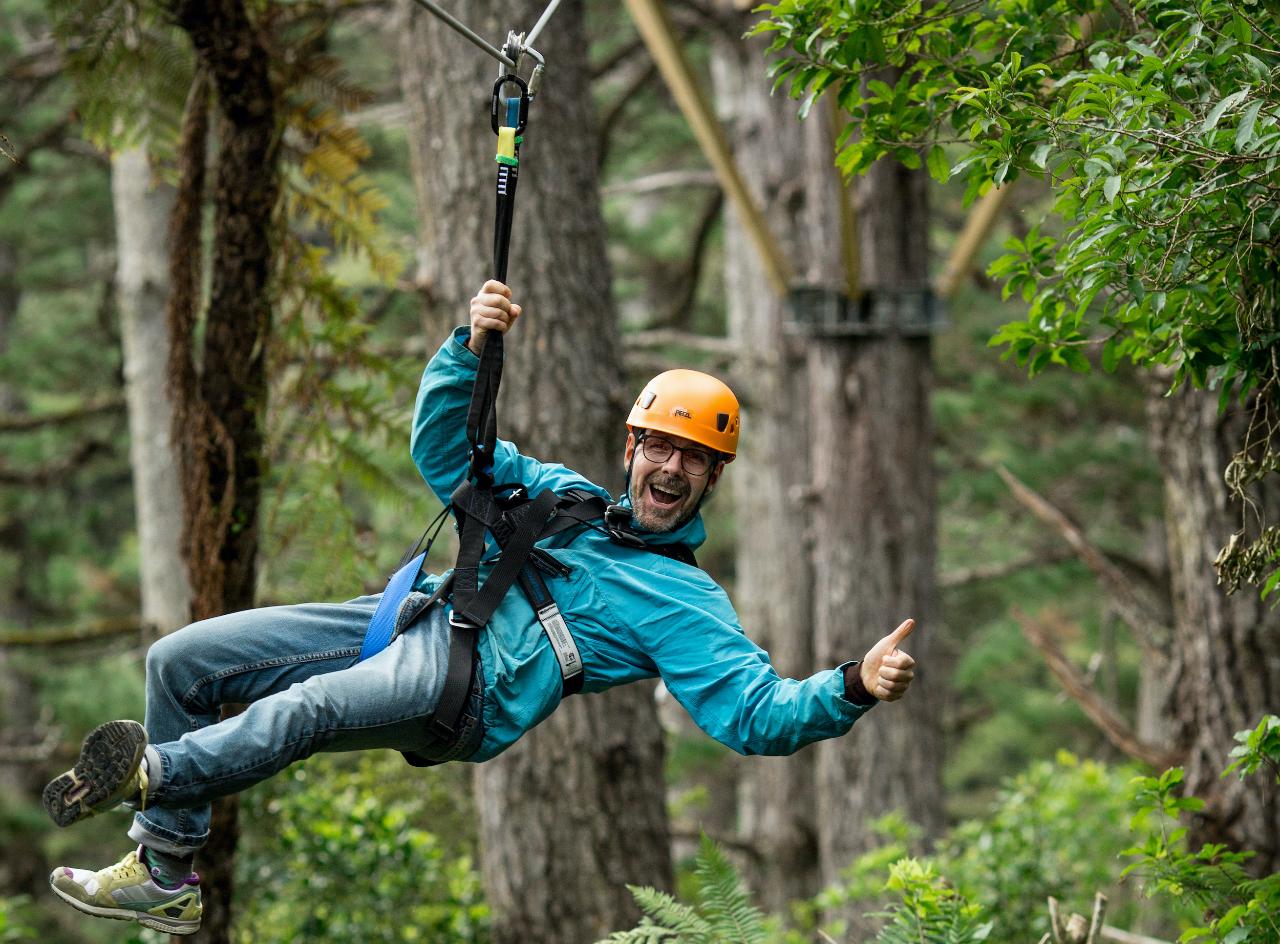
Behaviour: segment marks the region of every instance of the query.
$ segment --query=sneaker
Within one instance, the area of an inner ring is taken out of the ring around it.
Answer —
[[[97,727],[86,736],[76,766],[52,781],[43,790],[42,802],[46,810],[56,824],[64,827],[130,800],[139,802],[140,808],[145,808],[148,781],[142,761],[148,738],[145,729],[133,720],[110,721]]]
[[[171,888],[160,884],[140,859],[142,846],[126,855],[120,862],[96,872],[63,867],[55,869],[50,876],[51,887],[57,895],[77,910],[90,915],[112,919],[136,921],[145,927],[170,934],[183,935],[194,934],[201,925],[202,905],[198,874],[192,873]]]

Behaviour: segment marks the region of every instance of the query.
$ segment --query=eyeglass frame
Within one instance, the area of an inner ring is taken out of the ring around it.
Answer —
[[[720,454],[716,451],[697,444],[687,447],[681,447],[676,445],[660,433],[653,441],[666,443],[673,451],[661,459],[656,459],[648,455],[644,447],[645,443],[650,440],[650,431],[644,429],[637,438],[636,446],[648,461],[664,465],[670,458],[672,453],[679,452],[681,468],[690,475],[701,477],[710,473],[720,459]],[[701,453],[707,455],[707,467],[701,471],[694,471],[688,468],[685,461],[690,450],[696,453]]]

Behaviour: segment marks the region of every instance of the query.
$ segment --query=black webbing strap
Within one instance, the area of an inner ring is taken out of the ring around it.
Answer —
[[[480,632],[525,567],[547,522],[555,512],[557,497],[552,491],[544,491],[530,501],[501,513],[511,529],[499,559],[483,585],[479,585],[479,568],[485,549],[485,532],[493,529],[498,519],[492,492],[487,488],[476,488],[464,482],[451,498],[459,526],[459,551],[452,582],[452,603],[449,664],[444,685],[430,724],[438,735],[451,740],[469,691],[476,643]]]
[[[471,477],[479,484],[492,484],[491,474],[497,438],[497,418],[496,405],[503,367],[503,339],[501,333],[489,332],[485,337],[481,351],[467,419],[467,435],[471,450]]]

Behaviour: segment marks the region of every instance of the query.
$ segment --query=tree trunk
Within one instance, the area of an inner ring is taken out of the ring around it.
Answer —
[[[0,518],[0,539],[7,554],[17,559],[17,578],[0,593],[0,621],[11,626],[31,626],[35,613],[26,570],[42,557],[31,547],[31,533],[25,518]],[[7,839],[15,848],[34,847],[41,835],[21,805],[38,794],[45,771],[39,766],[20,761],[0,764],[0,790],[7,801],[0,803],[0,813],[8,820]],[[38,700],[30,673],[24,671],[13,653],[0,647],[0,732],[14,733],[16,747],[37,725]],[[18,255],[13,245],[0,240],[0,356],[8,350],[11,329],[17,317],[22,292],[17,278],[19,269]],[[41,856],[22,855],[5,857],[0,863],[0,896],[35,895],[42,893],[47,879]],[[16,385],[0,381],[0,413],[18,413],[24,406],[22,394]]]
[[[143,626],[156,637],[188,623],[190,588],[179,549],[183,518],[177,468],[171,438],[172,408],[166,384],[169,349],[165,312],[169,286],[167,263],[168,227],[174,201],[172,187],[155,179],[145,149],[130,149],[112,157],[112,187],[118,263],[117,287],[130,432],[130,449],[138,532]]]
[[[251,607],[254,600],[259,509],[264,461],[262,419],[266,406],[265,354],[271,326],[270,278],[273,261],[274,214],[280,188],[275,94],[268,71],[268,53],[241,0],[217,0],[211,3],[176,0],[172,7],[177,23],[189,34],[197,55],[198,73],[183,144],[185,194],[180,192],[173,222],[173,290],[168,311],[171,351],[169,378],[174,407],[174,435],[179,447],[184,519],[183,546],[192,593],[192,618],[198,620]],[[214,823],[221,833],[198,860],[207,894],[204,925],[193,941],[202,944],[230,942],[233,870],[236,841],[236,797],[227,797],[214,804]],[[213,237],[210,261],[210,291],[200,365],[193,350],[199,281],[199,200],[203,189],[202,144],[208,133],[198,126],[207,101],[204,74],[216,90],[219,143],[213,193]]]
[[[1163,396],[1168,378],[1159,378],[1150,406],[1153,439],[1164,475],[1165,511],[1174,606],[1174,627],[1170,669],[1175,749],[1185,753],[1186,791],[1207,801],[1205,809],[1192,819],[1191,847],[1207,842],[1221,842],[1259,852],[1249,867],[1259,875],[1280,871],[1280,790],[1273,777],[1260,774],[1243,781],[1235,776],[1220,779],[1236,732],[1256,725],[1266,713],[1276,713],[1280,701],[1280,623],[1275,610],[1248,585],[1229,597],[1217,584],[1213,563],[1219,549],[1238,526],[1240,509],[1229,501],[1222,474],[1243,434],[1244,418],[1238,410],[1220,416],[1215,393],[1183,389],[1171,396]],[[1275,507],[1278,495],[1268,493],[1261,507]]]
[[[812,470],[809,463],[808,381],[803,339],[783,332],[789,309],[786,299],[775,296],[751,243],[740,237],[739,215],[731,208],[725,213],[725,285],[730,333],[739,352],[734,374],[744,406],[744,437],[730,475],[738,518],[745,523],[737,546],[735,605],[749,635],[769,652],[774,667],[785,677],[807,677],[819,668],[814,655],[813,574],[811,551]],[[801,124],[792,99],[771,95],[763,42],[737,40],[757,17],[738,14],[728,30],[715,36],[712,63],[715,99],[739,165],[786,257],[799,269],[798,280],[842,291],[845,282],[840,215],[844,188],[833,165],[833,141],[825,110]],[[752,882],[766,908],[781,912],[791,900],[813,896],[819,890],[818,829],[813,804],[796,801],[813,795],[815,751],[807,750],[790,757],[758,757],[739,766],[739,824],[741,839],[758,850]]]
[[[576,696],[508,753],[476,770],[485,880],[497,942],[573,944],[596,941],[610,930],[633,925],[639,916],[625,883],[673,887],[663,777],[663,746],[650,683],[595,696]],[[521,163],[509,280],[526,313],[508,340],[501,433],[533,455],[566,463],[605,485],[619,485],[627,392],[622,389],[619,349],[597,185],[594,131],[580,0],[566,0],[537,44],[549,63],[542,91],[533,103]],[[455,325],[465,319],[468,300],[491,273],[495,137],[489,129],[488,106],[495,73],[494,62],[433,18],[406,3],[403,57],[415,79],[408,89],[419,200],[425,274],[435,299]],[[467,5],[467,24],[499,45],[509,29],[529,30],[546,4],[539,1],[501,4],[488,0]]]
[[[944,672],[930,658],[937,626],[935,492],[929,400],[931,339],[887,333],[876,336],[816,340],[809,351],[816,522],[815,548],[817,661],[824,665],[861,657],[869,646],[908,616],[920,627],[904,647],[917,659],[916,681],[904,701],[875,707],[846,738],[818,745],[818,807],[823,878],[828,881],[876,841],[868,827],[879,816],[898,809],[933,837],[942,827],[940,710]],[[863,287],[871,291],[919,290],[928,286],[926,176],[884,160],[858,182],[857,213]],[[844,915],[857,925],[858,914]]]

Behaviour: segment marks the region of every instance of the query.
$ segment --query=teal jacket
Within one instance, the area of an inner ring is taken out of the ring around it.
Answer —
[[[701,729],[717,740],[742,754],[789,754],[814,741],[845,734],[866,709],[845,699],[842,668],[822,671],[804,680],[782,679],[774,670],[765,651],[748,639],[725,592],[701,569],[642,550],[622,547],[597,531],[576,527],[539,543],[572,571],[547,582],[579,648],[585,669],[584,694],[658,676]],[[508,594],[480,636],[479,651],[485,686],[483,742],[471,762],[494,757],[553,712],[560,700],[561,674],[553,650],[524,594],[513,591]],[[412,457],[433,492],[444,503],[465,477],[470,454],[465,427],[478,359],[465,345],[470,329],[459,328],[427,365],[418,393],[411,442]],[[608,498],[607,492],[561,464],[543,463],[519,453],[511,443],[500,441],[496,450],[495,481],[524,483],[530,494],[579,487]],[[650,543],[681,542],[695,549],[706,537],[700,515],[673,532],[645,536]],[[422,576],[417,588],[428,593],[440,583],[441,576]]]

